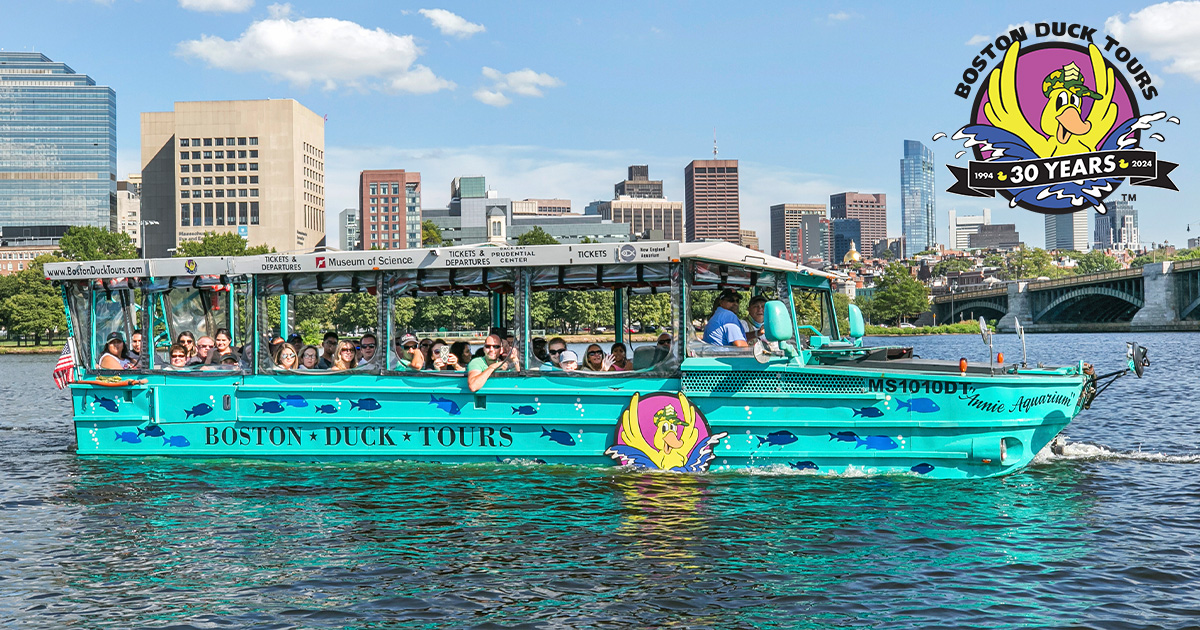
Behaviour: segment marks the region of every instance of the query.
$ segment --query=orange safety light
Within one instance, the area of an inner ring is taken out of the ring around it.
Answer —
[[[1004,362],[1004,356],[1002,352],[997,354],[997,362],[1003,364]]]
[[[964,358],[960,358],[959,365],[959,369],[961,373],[965,373],[967,371],[968,361]]]

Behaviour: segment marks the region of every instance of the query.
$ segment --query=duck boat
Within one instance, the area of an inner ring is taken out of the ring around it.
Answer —
[[[695,472],[767,467],[827,474],[908,474],[936,478],[990,477],[1020,471],[1093,400],[1104,381],[1084,362],[1058,367],[995,366],[913,358],[912,348],[864,346],[862,314],[852,304],[842,325],[834,311],[834,276],[728,243],[635,242],[611,244],[463,247],[220,258],[177,258],[45,264],[46,276],[60,286],[70,327],[71,385],[77,453],[81,456],[248,458],[312,461],[409,460],[425,462],[601,465]],[[491,325],[510,332],[519,369],[496,370],[478,391],[471,391],[462,372],[404,369],[391,342],[363,364],[345,371],[280,369],[270,358],[270,341],[293,330],[297,304],[316,295],[359,293],[374,306],[377,338],[390,341],[403,335],[400,301],[464,296],[486,300]],[[546,297],[565,292],[611,295],[616,340],[634,346],[630,371],[553,370],[532,352],[536,308],[545,308]],[[687,323],[715,292],[729,290],[767,297],[760,339],[748,347],[715,346],[702,342]],[[167,351],[182,329],[209,336],[222,327],[243,350],[241,364],[178,370],[171,367]],[[143,329],[149,345],[135,370],[98,369],[106,338]],[[631,305],[648,299],[670,304],[659,322],[671,341],[659,344],[632,334]]]

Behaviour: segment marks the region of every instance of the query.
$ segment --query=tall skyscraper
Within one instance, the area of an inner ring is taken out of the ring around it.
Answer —
[[[937,235],[935,213],[934,157],[931,150],[918,141],[904,140],[904,156],[901,161],[902,232],[905,239],[906,255],[936,247]]]
[[[622,196],[633,198],[645,198],[660,199],[664,198],[662,180],[649,180],[648,173],[648,165],[633,165],[628,167],[627,179],[614,185],[614,199],[618,199]]]
[[[1050,215],[1045,215],[1045,250],[1073,250],[1083,252],[1089,250],[1088,225],[1088,216],[1092,211],[1088,209],[1068,214]]]
[[[769,253],[778,256],[780,252],[800,253],[800,246],[796,238],[797,231],[801,226],[803,216],[807,214],[823,217],[827,214],[825,204],[778,204],[770,207],[770,237],[771,249]]]
[[[360,214],[359,227],[363,249],[399,249],[420,247],[422,234],[421,181],[420,173],[394,169],[390,170],[369,170],[360,172]]]
[[[874,257],[873,246],[879,240],[886,237],[887,206],[885,194],[861,194],[854,191],[830,195],[830,219],[846,218],[857,219],[861,222],[861,239],[855,242],[864,260]],[[908,249],[913,252],[923,251],[907,244]],[[835,262],[839,262],[840,258],[835,257]]]
[[[832,257],[831,261],[835,264],[841,264],[845,256],[851,249],[851,243],[854,243],[856,249],[861,253],[863,249],[863,237],[861,229],[861,221],[857,219],[835,218],[832,222],[830,235],[832,240]]]
[[[818,259],[824,261],[830,261],[831,221],[822,215],[812,214],[804,214],[801,218],[801,225],[796,231],[795,238],[797,245],[796,253],[800,256],[799,260],[806,263],[811,260]]]
[[[339,239],[339,245],[342,250],[356,250],[361,249],[361,235],[360,210],[357,208],[346,208],[338,215]]]
[[[686,240],[690,242],[708,239],[722,240],[736,244],[741,244],[739,205],[739,177],[737,160],[694,160],[685,169]]]
[[[1095,217],[1094,236],[1094,245],[1096,249],[1135,250],[1140,248],[1138,228],[1138,216],[1132,202],[1122,200],[1118,201],[1105,201],[1108,212],[1102,215],[1098,213]]]
[[[56,226],[50,231],[61,233],[68,226],[94,226],[117,232],[116,125],[115,93],[111,88],[97,85],[91,77],[77,73],[64,63],[54,62],[41,53],[0,51],[0,227],[35,226]]]
[[[324,119],[291,99],[240,101],[175,102],[174,111],[141,113],[142,217],[160,222],[145,229],[147,256],[164,257],[179,243],[201,239],[206,232],[237,233],[254,245],[265,244],[280,252],[308,252],[325,243]]]
[[[990,209],[983,209],[983,215],[967,215],[959,216],[956,210],[951,209],[948,214],[949,218],[949,240],[947,244],[949,248],[957,250],[965,250],[970,248],[970,235],[979,233],[982,226],[991,224]]]

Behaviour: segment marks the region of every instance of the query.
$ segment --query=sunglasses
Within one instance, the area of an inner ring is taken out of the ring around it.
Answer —
[[[413,351],[411,350],[416,350],[418,346],[416,345],[406,345],[402,347],[406,350]]]
[[[184,360],[187,358],[185,355],[171,355],[170,359],[175,360],[177,359]]]
[[[498,349],[502,347],[501,345],[491,344],[485,344],[484,347],[486,349]]]
[[[183,344],[190,345],[194,343],[193,340],[189,339],[184,339],[180,341]]]
[[[296,358],[296,354],[287,353],[289,354],[283,354],[282,353],[281,358],[286,359],[291,359]]]
[[[603,355],[603,351],[598,350],[596,351],[591,351],[587,353],[589,356],[594,355]]]
[[[419,345],[422,347],[428,347],[432,345],[431,343],[425,342],[421,342]]]
[[[376,348],[376,344],[364,344],[360,347],[365,348],[374,349]]]
[[[670,345],[671,341],[669,340],[663,340],[657,342],[657,345]]]
[[[197,344],[198,349],[199,348],[213,348],[215,344]]]
[[[352,353],[352,354],[356,351],[353,349],[345,349],[338,351],[341,353]]]
[[[548,352],[549,354],[554,355],[560,354],[566,350],[564,349],[550,349]]]

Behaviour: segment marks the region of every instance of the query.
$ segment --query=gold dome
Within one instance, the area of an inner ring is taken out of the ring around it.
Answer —
[[[843,257],[843,263],[848,263],[861,262],[862,258],[859,252],[856,249],[856,245],[852,239],[849,250]]]

